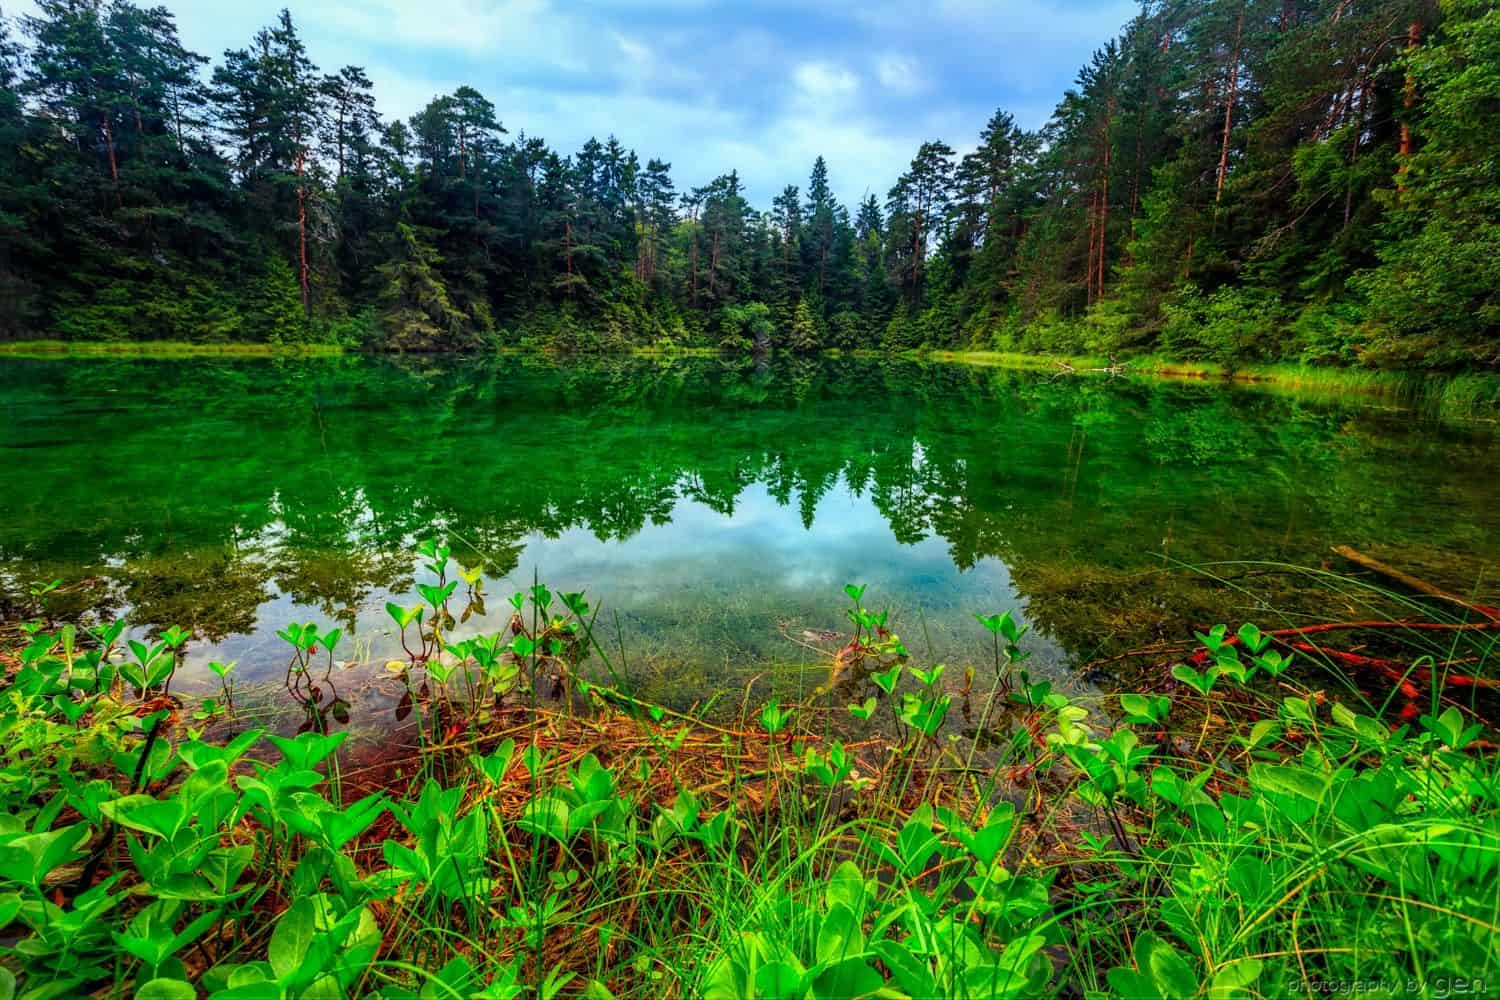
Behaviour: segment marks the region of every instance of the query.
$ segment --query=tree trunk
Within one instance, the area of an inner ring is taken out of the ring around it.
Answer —
[[[174,86],[172,91],[173,99],[173,113],[175,138],[177,150],[180,158],[185,157],[181,111],[181,99],[179,90]]]
[[[917,295],[920,282],[920,272],[924,246],[922,235],[923,212],[919,209],[914,215],[913,224],[913,234],[912,291],[914,302]]]
[[[1104,298],[1106,267],[1105,260],[1107,245],[1107,226],[1111,161],[1111,144],[1109,140],[1109,131],[1112,123],[1113,105],[1112,100],[1107,110],[1104,138],[1104,156],[1100,210],[1097,294],[1099,301]]]
[[[1223,187],[1227,171],[1234,106],[1236,100],[1241,40],[1245,14],[1245,3],[1242,2],[1237,23],[1235,39],[1230,65],[1230,79],[1225,112],[1221,150],[1216,186],[1215,205],[1221,201]]]
[[[337,125],[337,136],[338,180],[342,182],[345,172],[345,110],[341,105]]]
[[[693,305],[697,305],[698,283],[698,236],[695,215],[691,224],[690,242],[690,262],[691,284],[690,300]]]
[[[1083,283],[1083,299],[1088,306],[1094,305],[1094,249],[1100,245],[1100,190],[1097,185],[1089,197],[1089,251],[1088,276]]]
[[[1144,126],[1145,112],[1143,103],[1137,117],[1136,154],[1136,164],[1132,173],[1130,219],[1131,237],[1135,236],[1135,226],[1139,203],[1140,179],[1145,168],[1144,143]]]
[[[298,210],[299,258],[301,295],[305,315],[310,315],[310,298],[309,271],[307,247],[307,235],[306,190],[304,179],[305,150],[299,148],[296,160]]]
[[[1357,160],[1360,141],[1365,126],[1367,81],[1362,78],[1358,86],[1355,121],[1349,156],[1351,168]],[[1350,224],[1352,216],[1353,185],[1352,178],[1346,183],[1346,199],[1344,210],[1343,228],[1346,230]]]
[[[120,196],[119,189],[118,166],[112,128],[108,113],[104,112],[101,116],[103,130],[106,140],[109,167],[113,186],[115,190],[117,202]]]
[[[1410,123],[1413,109],[1416,103],[1416,82],[1409,65],[1404,78],[1403,114],[1400,126],[1398,180],[1398,192],[1402,194],[1406,193],[1406,176],[1409,166],[1408,162],[1413,150],[1413,140]],[[1419,46],[1421,38],[1422,26],[1420,19],[1415,18],[1409,25],[1407,51],[1409,56]]]
[[[716,229],[712,236],[710,262],[710,270],[708,278],[710,296],[716,296],[716,279],[719,259],[720,245],[720,234]]]

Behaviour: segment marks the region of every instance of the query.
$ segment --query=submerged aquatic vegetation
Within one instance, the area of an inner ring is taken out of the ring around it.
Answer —
[[[323,717],[290,738],[237,722],[227,685],[211,731],[186,723],[167,687],[185,631],[118,649],[124,628],[28,625],[5,655],[13,661],[0,715],[0,992],[34,998],[125,992],[146,998],[307,996],[466,997],[1013,997],[1062,992],[1133,997],[1272,996],[1325,983],[1381,982],[1416,992],[1493,990],[1500,965],[1500,805],[1494,749],[1473,711],[1447,699],[1430,669],[1426,710],[1403,720],[1356,696],[1330,697],[1312,659],[1284,653],[1287,637],[1249,625],[1202,630],[1175,669],[1176,690],[1068,697],[1024,670],[1026,631],[1013,614],[975,615],[993,638],[995,682],[986,693],[942,664],[920,666],[850,585],[852,635],[830,663],[830,682],[804,703],[747,705],[736,715],[693,718],[641,700],[592,634],[594,611],[582,593],[555,594],[539,583],[511,597],[513,616],[504,631],[456,638],[456,601],[483,601],[478,573],[462,567],[450,582],[448,550],[427,544],[420,605],[390,608],[409,658],[397,662],[412,725],[375,748],[354,746]],[[289,690],[304,692],[330,678],[341,632],[311,623],[287,627]],[[565,706],[541,697],[544,687],[569,695]]]

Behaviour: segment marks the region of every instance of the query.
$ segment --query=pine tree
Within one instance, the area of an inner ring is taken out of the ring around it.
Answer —
[[[458,348],[473,345],[477,339],[472,320],[454,305],[441,278],[441,258],[427,239],[412,226],[404,222],[397,224],[388,261],[380,266],[379,320],[387,335],[389,345],[395,349],[420,351]]]
[[[807,202],[805,206],[806,228],[805,250],[806,256],[805,270],[808,277],[808,288],[821,298],[825,296],[830,259],[835,244],[835,214],[837,207],[830,188],[826,162],[820,155],[815,161],[809,180]]]
[[[887,207],[892,238],[889,257],[898,284],[905,289],[911,302],[918,300],[922,289],[923,266],[930,246],[944,238],[944,227],[951,194],[954,166],[952,148],[940,141],[928,141],[921,145],[907,172],[900,177],[889,193]]]

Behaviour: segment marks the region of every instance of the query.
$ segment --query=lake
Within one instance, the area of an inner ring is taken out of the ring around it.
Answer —
[[[865,603],[891,609],[891,625],[917,657],[985,667],[989,640],[972,615],[1015,609],[1032,628],[1033,670],[1080,684],[1075,665],[1215,621],[1275,623],[1354,614],[1361,596],[1274,564],[1347,569],[1329,551],[1350,544],[1449,587],[1491,595],[1500,541],[1500,444],[1492,424],[1439,422],[1368,398],[1311,398],[1250,388],[869,360],[565,359],[506,357],[0,361],[0,460],[9,473],[0,501],[0,612],[20,613],[32,583],[58,578],[71,586],[50,599],[57,614],[129,615],[134,623],[193,629],[181,688],[207,687],[206,660],[238,660],[246,682],[280,680],[288,658],[276,630],[292,620],[343,626],[356,688],[400,649],[383,606],[391,597],[410,604],[417,539],[447,537],[457,562],[485,569],[488,608],[459,631],[501,629],[510,615],[505,597],[539,579],[557,591],[583,590],[601,610],[596,629],[615,666],[654,697],[680,704],[705,701],[761,677],[770,688],[806,689],[836,643],[819,633],[845,628],[843,584],[868,584]]]

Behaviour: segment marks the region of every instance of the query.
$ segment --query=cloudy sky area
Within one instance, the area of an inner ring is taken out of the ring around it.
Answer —
[[[437,93],[468,83],[492,100],[506,129],[539,135],[567,154],[589,137],[615,134],[645,160],[653,155],[670,161],[679,188],[705,183],[716,174],[738,167],[752,202],[763,209],[787,182],[804,185],[813,158],[826,156],[836,192],[851,207],[868,189],[882,198],[922,140],[939,137],[963,152],[997,107],[1005,107],[1027,128],[1041,125],[1090,52],[1115,34],[1137,9],[1134,0],[765,0],[590,0],[352,0],[318,3],[302,1],[290,6],[314,61],[326,72],[351,63],[367,68],[384,117],[409,115]],[[175,11],[184,43],[216,61],[225,48],[243,46],[276,8],[237,0],[153,0]],[[30,3],[6,4],[6,13],[30,13]]]

